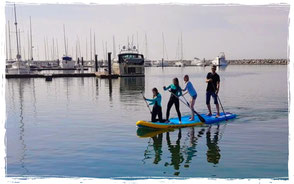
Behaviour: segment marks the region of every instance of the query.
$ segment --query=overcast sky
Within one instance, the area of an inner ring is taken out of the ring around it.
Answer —
[[[45,52],[44,45],[44,38],[47,38],[50,51],[47,52],[51,59],[52,51],[53,37],[56,47],[56,39],[58,42],[59,58],[64,54],[63,27],[64,23],[68,40],[68,51],[75,59],[76,55],[76,45],[78,38],[80,42],[81,54],[86,59],[86,42],[87,40],[88,60],[90,57],[90,28],[96,36],[96,49],[100,60],[103,56],[103,49],[106,53],[106,42],[108,51],[113,52],[113,35],[115,38],[116,54],[120,47],[127,44],[128,36],[130,43],[133,39],[134,44],[137,44],[137,36],[138,34],[139,51],[146,55],[145,33],[147,36],[147,56],[151,59],[159,59],[163,57],[163,43],[162,34],[163,32],[165,43],[165,59],[176,59],[179,52],[179,39],[182,32],[183,48],[183,55],[184,59],[193,59],[194,57],[211,59],[217,56],[221,52],[225,52],[227,59],[262,58],[287,58],[288,22],[289,6],[235,6],[167,5],[24,5],[16,4],[19,29],[21,30],[21,37],[22,57],[28,57],[28,47],[29,15],[32,19],[34,54],[34,59],[44,59]],[[12,54],[15,58],[15,32],[13,10],[12,4],[7,4],[6,9],[6,23],[9,19],[10,23],[12,50]]]

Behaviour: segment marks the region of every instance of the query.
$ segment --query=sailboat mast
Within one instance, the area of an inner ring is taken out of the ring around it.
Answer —
[[[28,48],[27,46],[28,50],[28,60],[30,60],[30,50],[29,52],[30,48],[30,42],[29,31],[27,34]]]
[[[31,60],[33,60],[33,51],[32,38],[32,30],[31,19],[31,15],[30,18],[30,48],[31,54],[30,52]]]
[[[88,60],[88,46],[87,43],[88,45],[87,40],[87,36],[86,38],[86,60]]]
[[[181,33],[181,62],[183,59],[183,44],[182,35],[182,31]]]
[[[46,41],[44,36],[44,59],[46,62],[47,58],[47,54]]]
[[[8,30],[9,44],[9,60],[12,60],[12,56],[11,47],[11,42],[10,29],[10,23],[8,20]]]
[[[21,41],[20,32],[20,28],[18,33],[19,41],[19,53],[21,57]]]
[[[94,55],[96,55],[96,45],[95,32],[94,33]]]
[[[162,49],[163,55],[162,59],[164,59],[164,54],[165,56],[164,51],[164,35],[162,31]]]
[[[145,32],[145,58],[148,58],[148,52],[147,39],[147,34]]]
[[[59,55],[58,42],[57,37],[56,40],[56,48],[57,60],[59,59]]]
[[[113,60],[116,56],[116,52],[115,45],[115,37],[113,35]]]
[[[137,41],[137,50],[139,53],[139,45],[138,36],[138,32],[136,33]]]
[[[14,5],[14,9],[15,21],[14,25],[15,23],[16,37],[17,55],[16,56],[18,61],[19,59],[20,61],[21,57],[19,50],[19,45],[18,32],[17,33],[18,30],[17,25],[16,10],[15,3]]]
[[[92,61],[92,32],[90,28],[90,61]]]
[[[6,52],[6,59],[7,61],[9,56],[8,55],[8,23],[5,29],[6,29],[5,32],[6,30],[6,34],[5,38],[6,38],[5,42],[6,46],[5,45],[6,50],[5,48]]]
[[[55,56],[55,49],[54,38],[52,38],[53,46],[53,59],[54,61],[56,57]]]
[[[66,43],[65,30],[65,25],[63,24],[64,40],[65,52],[66,57],[67,55],[67,47]]]

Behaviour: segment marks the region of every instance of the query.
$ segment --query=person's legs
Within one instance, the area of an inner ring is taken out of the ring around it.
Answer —
[[[208,110],[209,111],[207,115],[210,116],[212,115],[210,103],[210,99],[211,93],[210,92],[206,92],[206,102]]]
[[[152,122],[156,122],[156,120],[157,110],[155,106],[154,105],[152,111],[151,120]]]
[[[217,117],[221,116],[220,115],[219,108],[219,104],[216,104],[217,113]]]
[[[181,115],[179,107],[179,99],[177,99],[174,101],[176,110],[178,115],[179,121],[180,124],[181,122]]]
[[[213,94],[212,95],[214,99],[214,103],[216,106],[217,113],[216,116],[217,117],[221,116],[220,115],[219,110],[219,106],[217,96],[215,93]]]
[[[170,99],[167,106],[166,117],[167,122],[169,120],[170,110],[173,104],[173,101]]]
[[[197,98],[193,97],[192,98],[190,102],[191,114],[191,119],[189,120],[193,121],[194,119],[194,109],[195,99]]]
[[[163,122],[162,115],[162,109],[159,105],[158,110],[158,114],[159,122]]]

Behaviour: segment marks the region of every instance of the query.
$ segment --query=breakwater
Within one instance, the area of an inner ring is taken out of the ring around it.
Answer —
[[[244,59],[240,60],[228,60],[228,64],[233,65],[286,65],[288,64],[290,60],[286,59]]]

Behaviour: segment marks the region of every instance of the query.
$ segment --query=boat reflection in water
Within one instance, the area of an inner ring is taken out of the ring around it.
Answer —
[[[197,147],[198,143],[205,140],[200,138],[204,135],[206,135],[206,146],[207,146],[206,157],[208,163],[213,163],[215,167],[218,164],[221,157],[220,153],[220,149],[218,145],[220,135],[219,132],[220,129],[218,124],[215,129],[214,126],[204,127],[197,128],[193,127],[182,129],[166,129],[158,130],[142,128],[137,128],[137,135],[141,138],[150,138],[149,142],[144,154],[143,164],[146,164],[151,159],[153,164],[162,164],[166,167],[173,167],[173,176],[179,176],[182,167],[189,168],[192,164],[192,159],[197,156]],[[171,136],[174,135],[175,132],[177,136],[175,137]],[[166,144],[162,143],[166,140]],[[189,143],[186,145],[187,140]],[[200,147],[199,150],[203,150]],[[172,135],[171,132],[174,132]],[[168,152],[165,151],[168,150]]]

